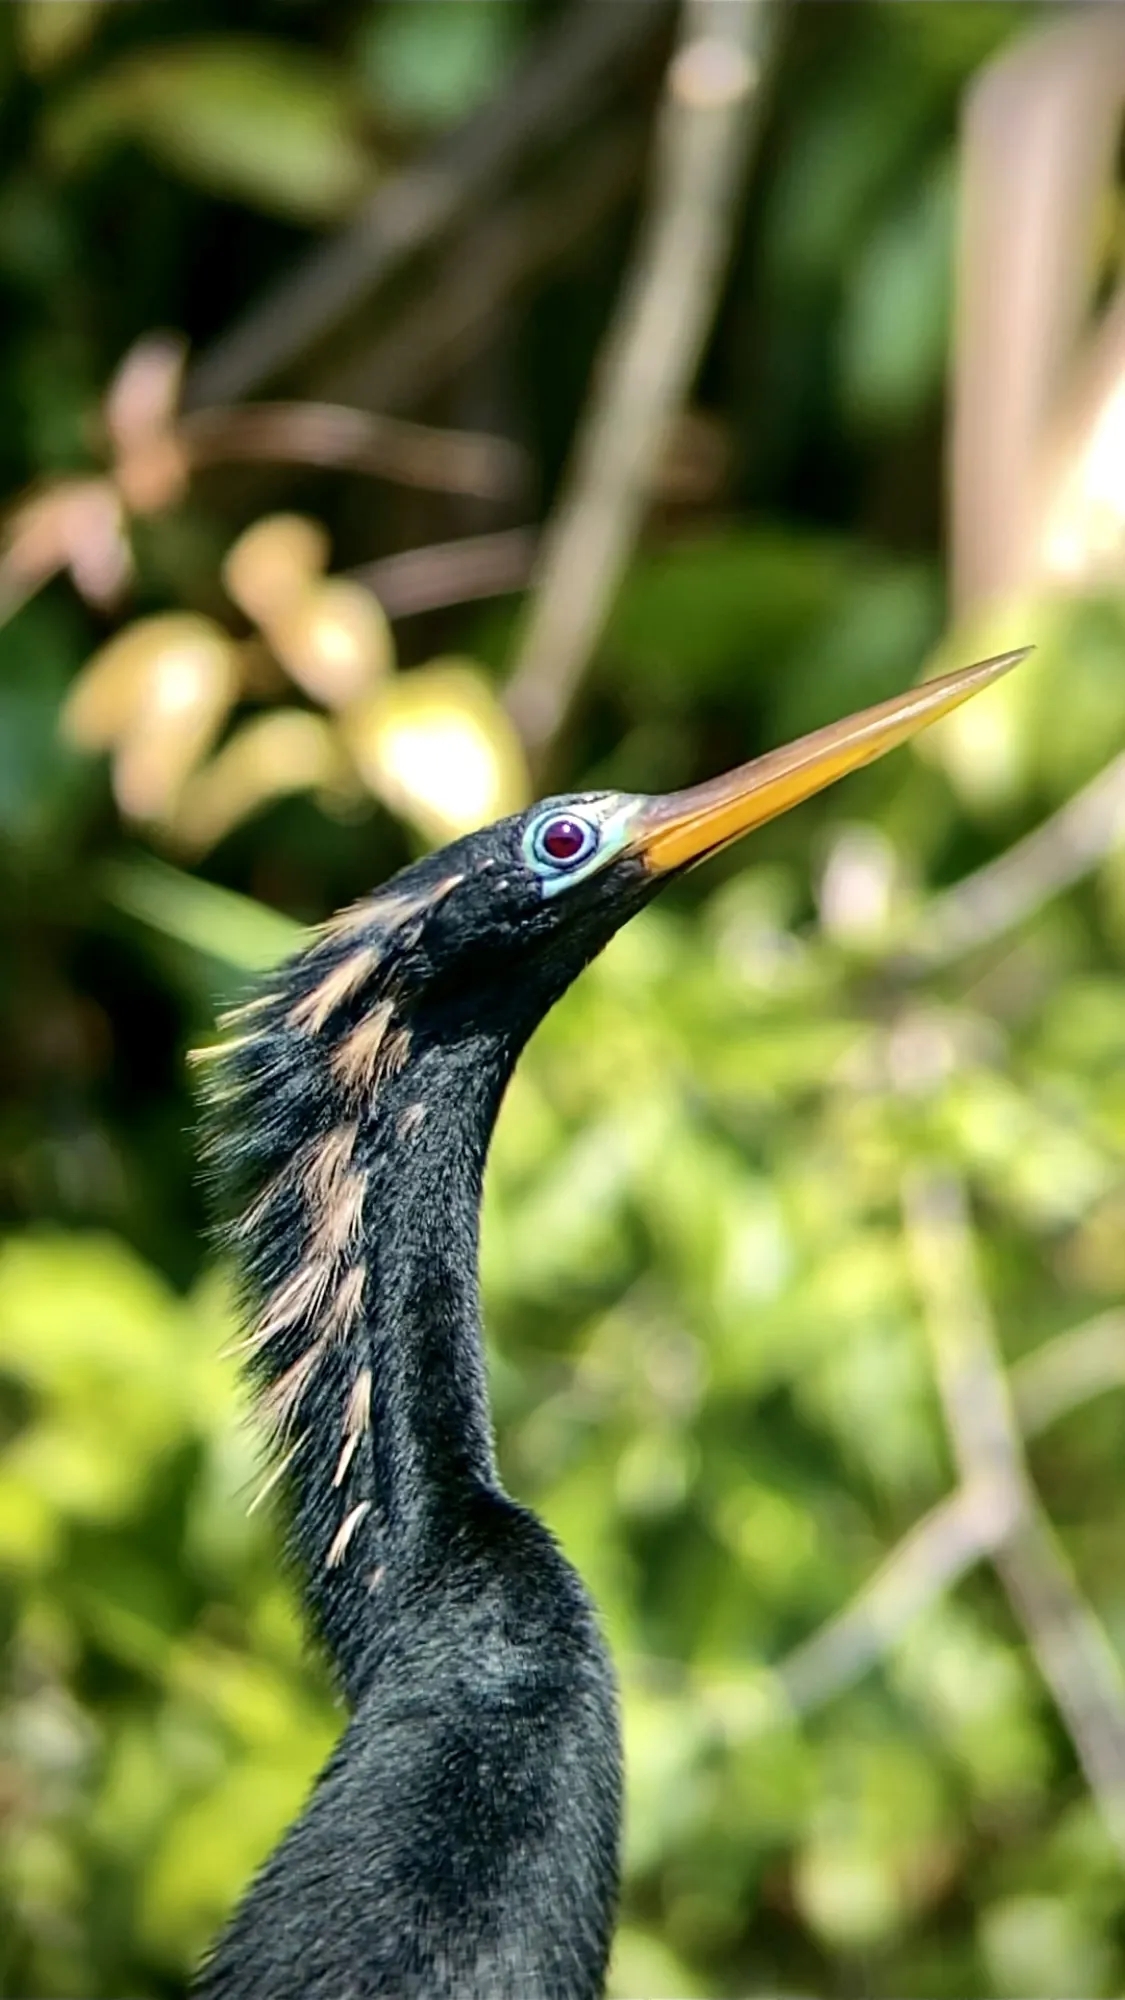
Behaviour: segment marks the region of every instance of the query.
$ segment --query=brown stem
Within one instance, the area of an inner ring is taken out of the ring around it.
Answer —
[[[1125,1672],[1093,1610],[1083,1596],[1032,1483],[977,1265],[976,1249],[963,1185],[954,1174],[936,1166],[912,1172],[903,1187],[907,1235],[951,1443],[965,1490],[991,1490],[1007,1523],[992,1552],[995,1566],[1068,1731],[1107,1830],[1125,1863]]]
[[[534,530],[517,528],[419,548],[376,560],[356,569],[351,573],[374,593],[389,616],[395,618],[522,589],[530,572],[536,546]]]
[[[494,499],[512,498],[526,482],[527,460],[517,446],[501,438],[437,428],[339,405],[311,402],[284,402],[198,410],[183,416],[177,431],[192,470],[239,461],[297,463],[370,473],[412,485]]]

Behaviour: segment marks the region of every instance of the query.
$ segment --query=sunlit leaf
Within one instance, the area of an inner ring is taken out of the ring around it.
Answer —
[[[1113,1952],[1108,1930],[1099,1913],[1077,1906],[1070,1896],[1053,1894],[1009,1895],[990,1904],[981,1915],[981,1934],[984,1953],[998,1993],[1044,1996],[1060,1993],[1097,1993],[1109,1990]]]
[[[623,1923],[615,1936],[607,1991],[611,2000],[635,2000],[636,1995],[643,1993],[647,2000],[690,2000],[706,1991],[705,1987],[669,1947],[650,1932]]]
[[[223,562],[222,578],[230,597],[250,619],[265,629],[299,597],[327,565],[330,547],[327,532],[318,521],[297,514],[272,514],[253,521],[230,547]]]
[[[926,674],[940,674],[956,663],[1035,641],[1037,652],[1016,671],[920,735],[914,747],[916,755],[944,769],[961,798],[976,809],[990,809],[1010,802],[1026,784],[1032,763],[1032,733],[1037,681],[1044,669],[1044,654],[1058,622],[1041,601],[996,606],[968,632],[955,631],[927,664]],[[978,641],[983,644],[980,653],[973,651]]]
[[[6,615],[59,571],[69,571],[76,588],[91,603],[107,607],[116,599],[132,572],[132,560],[120,496],[108,479],[64,478],[52,482],[15,507],[0,530],[0,607]]]
[[[102,416],[113,455],[115,484],[131,512],[152,513],[171,506],[185,495],[190,468],[174,426],[188,351],[186,341],[177,335],[157,334],[140,339],[127,353],[112,380],[103,403]]]
[[[86,750],[113,749],[114,790],[123,814],[139,820],[158,820],[169,816],[184,780],[214,740],[237,693],[237,646],[215,622],[191,613],[170,613],[133,622],[94,655],[75,682],[63,711],[63,727],[70,741]]]
[[[394,666],[394,646],[387,617],[373,594],[352,579],[335,577],[314,583],[263,619],[273,650],[295,682],[314,699],[331,708],[344,708],[361,700]]]
[[[529,780],[521,745],[511,723],[486,682],[468,663],[442,660],[388,681],[372,699],[346,717],[346,737],[364,781],[375,794],[418,826],[429,839],[439,842],[521,807],[529,797]]]
[[[194,853],[204,853],[242,821],[273,800],[296,792],[343,787],[348,776],[348,762],[330,725],[322,718],[297,709],[279,709],[244,723],[206,764],[197,769],[184,786],[167,825],[177,844]]]

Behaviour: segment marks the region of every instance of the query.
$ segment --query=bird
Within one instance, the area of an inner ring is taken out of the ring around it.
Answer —
[[[553,1535],[500,1483],[487,1393],[478,1276],[479,1213],[488,1144],[506,1085],[533,1029],[619,927],[686,869],[957,707],[1024,657],[1012,652],[932,680],[712,780],[659,798],[597,790],[550,798],[427,854],[320,927],[283,967],[221,1021],[205,1092],[203,1153],[242,1291],[244,1371],[271,1444],[269,1480],[286,1494],[289,1541],[312,1632],[333,1669],[349,1718],[299,1817],[261,1868],[195,1977],[195,2000],[595,2000],[603,1993],[617,1905],[623,1776],[617,1685],[594,1605]]]

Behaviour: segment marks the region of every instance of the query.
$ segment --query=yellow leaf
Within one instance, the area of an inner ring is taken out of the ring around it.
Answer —
[[[208,849],[264,804],[285,794],[343,785],[348,769],[331,725],[323,718],[298,709],[281,709],[247,722],[186,782],[168,828],[181,846],[198,854]]]
[[[394,646],[387,618],[376,598],[360,584],[341,576],[320,581],[288,602],[280,614],[262,621],[275,653],[295,682],[316,701],[332,709],[344,708],[367,694],[394,666]]]
[[[210,747],[237,693],[237,646],[215,622],[193,614],[171,613],[135,622],[93,656],[75,682],[62,714],[64,734],[79,747],[89,750],[115,748],[114,788],[121,810],[131,819],[158,820],[168,815],[188,773]]]
[[[923,760],[942,769],[961,800],[974,810],[993,810],[1011,803],[1026,782],[1031,754],[1034,718],[1046,650],[1058,625],[1058,614],[1047,601],[1026,599],[991,608],[967,627],[958,627],[927,662],[926,678],[939,675],[973,656],[977,639],[983,641],[985,658],[994,641],[996,653],[1035,640],[1036,652],[1021,668],[924,732],[912,747]]]
[[[252,621],[265,628],[307,590],[312,580],[324,571],[329,557],[329,538],[318,521],[298,514],[274,514],[254,521],[233,543],[225,558],[222,571],[223,584],[231,598]]]
[[[522,747],[510,719],[481,675],[467,662],[446,658],[387,682],[379,692],[345,719],[345,736],[366,785],[435,843],[462,834],[523,806],[530,796],[530,782]]]

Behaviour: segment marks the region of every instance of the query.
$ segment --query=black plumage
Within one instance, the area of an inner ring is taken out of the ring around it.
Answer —
[[[250,1327],[245,1360],[286,1468],[294,1545],[315,1626],[338,1672],[353,1718],[301,1821],[267,1865],[199,1983],[208,1997],[494,1995],[513,2000],[597,1994],[603,1979],[616,1887],[621,1771],[614,1677],[585,1590],[541,1523],[504,1495],[496,1472],[484,1377],[477,1278],[478,1216],[486,1150],[507,1077],[535,1023],[657,880],[634,861],[629,886],[600,874],[572,892],[582,906],[545,899],[521,852],[522,817],[472,836],[405,871],[388,890],[330,925],[232,1025],[211,1089],[212,1165],[234,1219],[227,1232],[243,1273]]]
[[[994,677],[1007,660],[949,677],[696,790],[655,801],[601,793],[554,801],[470,835],[402,872],[386,889],[335,918],[234,1017],[208,1068],[207,1155],[245,1292],[245,1365],[272,1438],[311,1621],[336,1670],[351,1718],[302,1815],[261,1871],[200,1974],[195,1991],[206,2000],[589,2000],[602,1993],[617,1891],[621,1761],[614,1676],[586,1590],[542,1523],[505,1494],[497,1475],[485,1379],[478,1288],[478,1215],[487,1148],[504,1089],[529,1034],[590,959],[671,874],[902,738]]]

